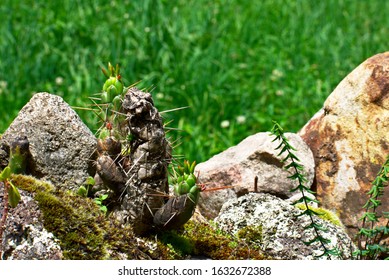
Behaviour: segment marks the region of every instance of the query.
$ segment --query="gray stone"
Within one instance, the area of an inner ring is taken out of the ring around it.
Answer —
[[[257,245],[268,255],[276,259],[289,260],[298,260],[313,259],[324,252],[317,242],[309,246],[303,243],[316,237],[311,229],[304,231],[304,227],[310,223],[309,217],[305,215],[297,217],[302,211],[279,198],[269,194],[261,193],[251,193],[237,199],[233,199],[223,205],[219,215],[215,221],[221,229],[231,234],[235,234],[241,229],[247,226],[262,227],[262,239],[257,241]],[[328,232],[321,232],[322,236],[330,240],[330,244],[327,245],[328,249],[338,248],[342,253],[341,257],[337,257],[331,256],[331,259],[350,259],[354,250],[356,249],[351,240],[342,227],[337,226],[325,220],[314,217],[315,222],[328,229]]]
[[[31,157],[27,167],[30,174],[37,178],[49,181],[58,188],[74,189],[83,183],[90,173],[93,175],[92,159],[96,146],[96,138],[81,120],[76,113],[61,97],[47,93],[37,93],[31,99],[21,110],[16,118],[5,132],[2,137],[1,141],[10,144],[11,141],[17,137],[27,137],[30,144],[30,149]]]
[[[284,168],[290,161],[283,163],[282,160],[286,155],[278,156],[279,150],[275,150],[279,144],[278,141],[273,142],[274,136],[267,132],[262,132],[248,137],[236,146],[232,147],[221,153],[213,157],[207,161],[196,166],[196,174],[199,174],[199,182],[204,184],[209,189],[222,186],[229,186],[234,188],[207,192],[202,192],[199,204],[200,211],[206,218],[215,218],[223,204],[231,198],[235,198],[250,192],[258,192],[269,193],[285,199],[289,198],[294,194],[289,191],[297,185],[297,181],[292,181],[287,177],[293,174]],[[305,143],[298,135],[291,133],[285,134],[291,144],[296,149],[295,153],[301,161],[300,162],[304,167],[307,179],[306,187],[310,187],[313,182],[314,176],[314,159],[311,151]],[[254,181],[255,177],[259,179],[255,190]]]
[[[32,194],[19,189],[21,196],[21,200],[15,209],[10,207],[4,230],[2,243],[3,247],[3,259],[16,260],[53,260],[62,259],[63,255],[58,240],[56,240],[52,233],[49,233],[44,227],[42,219],[42,215],[37,202],[34,199]],[[4,188],[1,185],[0,190],[0,208],[1,206],[0,217],[3,209],[3,192]]]

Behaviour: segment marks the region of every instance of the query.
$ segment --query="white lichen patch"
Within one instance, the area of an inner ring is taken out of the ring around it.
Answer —
[[[297,217],[302,211],[293,206],[281,199],[269,194],[261,193],[250,193],[237,199],[231,200],[224,204],[219,216],[215,220],[222,230],[235,234],[241,229],[246,226],[261,226],[262,230],[262,239],[260,243],[260,248],[268,254],[277,259],[313,259],[317,256],[322,254],[323,249],[318,242],[308,246],[303,243],[317,237],[312,230],[304,230],[304,227],[310,224],[310,218],[305,215]],[[337,248],[341,248],[344,258],[351,258],[350,248],[355,248],[351,240],[347,235],[342,228],[329,223],[314,216],[315,222],[327,228],[329,232],[321,232],[321,235],[332,241],[328,245],[328,249]],[[335,257],[330,258],[335,259]]]

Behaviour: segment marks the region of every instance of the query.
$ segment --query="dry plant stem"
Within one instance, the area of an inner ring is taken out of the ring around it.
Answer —
[[[2,182],[2,183],[4,186],[3,203],[4,205],[3,209],[2,218],[0,222],[0,259],[2,259],[3,239],[3,233],[5,229],[5,224],[7,219],[9,207],[8,209],[8,193],[9,185],[7,181],[6,182]]]

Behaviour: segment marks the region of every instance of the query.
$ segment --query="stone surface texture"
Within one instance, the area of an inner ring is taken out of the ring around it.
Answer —
[[[362,214],[362,207],[368,198],[366,192],[371,188],[371,184],[389,153],[389,51],[369,58],[344,78],[327,99],[323,107],[302,129],[299,134],[313,151],[316,168],[316,179],[313,188],[317,190],[317,196],[323,207],[330,209],[339,213],[342,221],[350,232],[356,233],[358,221]],[[389,192],[385,192],[382,198],[383,207],[379,211],[389,211]]]
[[[279,144],[279,141],[273,142],[274,136],[267,132],[262,132],[248,137],[238,144],[215,156],[205,162],[201,163],[196,166],[196,174],[199,174],[199,182],[204,184],[209,190],[215,187],[230,186],[233,188],[214,191],[202,192],[199,202],[199,208],[201,213],[208,218],[215,218],[223,204],[231,198],[235,198],[251,192],[258,192],[269,193],[285,199],[292,197],[295,193],[291,193],[290,189],[297,186],[297,182],[292,181],[287,177],[292,174],[284,168],[290,161],[283,163],[282,159],[287,155],[285,154],[278,156],[279,150],[275,150]],[[291,133],[285,133],[291,144],[297,151],[295,152],[304,167],[308,181],[305,186],[309,187],[313,182],[314,176],[314,161],[312,153],[309,148],[298,135]],[[255,177],[258,178],[256,191],[254,184]]]
[[[16,260],[53,260],[62,259],[62,251],[57,240],[55,238],[52,233],[50,233],[43,227],[42,215],[38,205],[31,194],[20,189],[21,200],[15,209],[10,207],[3,235],[3,259]],[[1,185],[0,192],[0,217],[1,217],[3,205],[3,192],[4,188]]]
[[[240,230],[248,226],[262,228],[262,238],[257,243],[262,251],[276,259],[289,260],[302,260],[313,259],[324,252],[317,242],[308,246],[303,243],[312,240],[315,236],[312,230],[308,230],[304,231],[304,227],[310,223],[309,217],[305,215],[297,217],[302,211],[281,199],[270,194],[262,193],[250,193],[236,199],[233,199],[224,204],[218,217],[214,220],[220,228],[228,233],[235,234]],[[315,221],[328,229],[328,232],[322,233],[322,237],[332,240],[327,249],[339,248],[342,252],[342,256],[338,258],[331,255],[331,259],[347,259],[351,258],[351,252],[355,250],[355,247],[343,228],[335,225],[327,221],[314,217]],[[322,259],[328,259],[323,256]]]
[[[30,151],[31,157],[27,167],[30,174],[40,179],[50,181],[55,187],[74,190],[83,183],[88,176],[93,173],[92,158],[96,148],[96,139],[89,129],[81,120],[74,110],[59,96],[54,95],[47,93],[37,93],[31,99],[21,110],[16,118],[2,136],[1,142],[9,144],[14,138],[26,136],[30,144]]]

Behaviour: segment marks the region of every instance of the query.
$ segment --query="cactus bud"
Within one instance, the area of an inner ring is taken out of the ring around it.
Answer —
[[[190,174],[186,180],[187,184],[191,187],[193,187],[196,183],[197,179],[196,177],[193,173],[191,174]]]
[[[10,178],[11,174],[11,170],[9,166],[7,166],[7,168],[6,166],[0,174],[0,181],[3,181]]]
[[[201,188],[200,188],[196,185],[194,185],[190,190],[188,194],[188,197],[192,200],[194,204],[197,204],[199,197],[200,191],[201,193]]]
[[[11,181],[8,181],[10,188],[9,186],[8,193],[9,203],[12,208],[15,208],[18,204],[21,198],[20,194],[17,188],[13,185]]]

